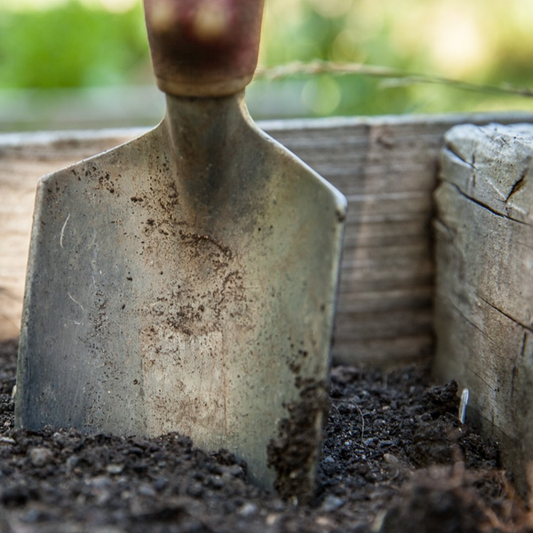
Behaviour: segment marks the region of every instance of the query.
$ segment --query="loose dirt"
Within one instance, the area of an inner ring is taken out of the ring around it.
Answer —
[[[318,475],[318,491],[309,503],[298,505],[262,491],[246,481],[246,465],[227,452],[209,454],[195,448],[189,437],[173,434],[151,439],[114,437],[106,434],[82,435],[76,431],[47,428],[39,432],[14,429],[12,391],[15,382],[16,343],[0,344],[0,533],[123,533],[128,532],[175,533],[226,532],[266,533],[327,532],[349,533],[533,532],[531,516],[513,490],[512,484],[500,467],[496,443],[483,441],[473,428],[459,423],[457,389],[453,382],[442,386],[432,386],[427,369],[419,367],[401,368],[390,372],[368,371],[339,366],[332,371],[330,392],[331,402]]]

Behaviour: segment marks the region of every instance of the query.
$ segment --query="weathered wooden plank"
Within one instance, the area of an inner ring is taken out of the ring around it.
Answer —
[[[264,122],[261,126],[344,192],[350,200],[338,309],[339,324],[344,321],[343,316],[359,321],[359,316],[348,315],[368,305],[374,321],[375,339],[355,340],[353,330],[347,339],[342,331],[336,330],[333,356],[338,361],[366,364],[393,363],[416,359],[430,353],[431,336],[425,325],[415,334],[410,332],[409,313],[413,306],[431,312],[431,298],[420,298],[417,290],[429,295],[433,287],[432,239],[430,230],[433,211],[431,195],[436,183],[437,155],[443,144],[443,133],[455,124],[468,122],[485,123],[495,120],[504,122],[533,121],[533,116],[508,114],[419,117],[387,117]],[[142,130],[96,131],[95,132],[0,135],[0,194],[3,200],[0,212],[0,338],[16,335],[20,316],[26,258],[33,205],[33,192],[39,176],[119,144],[139,134]],[[391,339],[386,335],[391,321],[398,321],[399,338]]]
[[[409,221],[415,219],[428,218],[432,212],[432,207],[431,190],[393,193],[383,192],[379,194],[374,193],[368,194],[348,195],[347,198],[350,208],[347,214],[347,223],[358,223],[359,224],[376,222]]]
[[[434,354],[434,341],[433,334],[423,334],[419,332],[411,337],[403,335],[397,338],[385,339],[380,338],[357,340],[343,340],[342,344],[338,346],[334,345],[337,364],[353,364],[354,354],[357,354],[357,365],[371,367],[383,367],[401,363],[411,363],[428,361]]]
[[[426,308],[415,308],[409,310],[401,309],[393,309],[346,313],[338,316],[336,325],[338,334],[348,341],[396,338],[404,336],[411,337],[421,333],[431,334],[433,330],[433,313]]]
[[[372,248],[354,248],[345,250],[341,273],[339,296],[339,306],[341,309],[344,301],[357,299],[357,294],[361,293],[389,291],[396,289],[414,290],[418,288],[433,287],[433,262],[428,253],[428,239],[425,243],[419,242],[402,246],[396,246]]]
[[[350,306],[353,301],[359,300],[360,296],[371,292],[377,293],[377,297],[384,298],[383,305],[388,307],[389,301],[381,294],[385,291],[403,290],[412,292],[420,288],[433,290],[434,272],[434,264],[428,259],[426,263],[422,264],[411,262],[404,265],[400,264],[394,265],[387,269],[358,269],[353,271],[345,270],[341,272],[340,290],[344,291],[340,295],[338,307],[339,311]]]
[[[47,132],[0,134],[0,155],[2,162],[11,161],[17,164],[21,161],[26,161],[30,163],[40,163],[49,161],[53,165],[62,162],[67,165],[101,152],[128,141],[146,131],[145,129],[129,128],[130,129]]]
[[[344,251],[344,266],[350,270],[368,267],[373,268],[390,264],[396,265],[399,262],[406,261],[406,263],[417,262],[422,260],[426,257],[427,251],[426,243],[421,240],[418,240],[407,244],[396,246],[397,245],[370,247],[354,247]]]
[[[416,242],[418,239],[427,242],[431,231],[431,226],[426,215],[422,217],[409,220],[399,221],[393,224],[388,221],[370,222],[361,224],[353,223],[347,223],[344,241],[344,245],[345,249],[362,246],[373,247],[388,246],[394,244],[400,245],[404,243]]]
[[[402,289],[392,288],[393,289],[374,290],[367,292],[358,291],[357,298],[345,299],[338,307],[338,323],[342,320],[353,320],[355,314],[367,314],[377,312],[385,312],[392,316],[392,312],[396,310],[403,310],[407,309],[412,310],[423,309],[427,315],[431,314],[426,311],[430,308],[433,297],[433,288],[429,286],[422,287],[416,286]],[[405,322],[405,317],[401,316],[401,321]],[[383,330],[381,321],[379,327]]]
[[[470,413],[479,421],[486,432],[504,441],[503,456],[505,464],[517,477],[522,490],[528,490],[527,469],[533,467],[533,326],[533,221],[530,215],[533,186],[529,166],[533,156],[533,126],[512,126],[491,125],[483,128],[457,127],[447,135],[443,161],[442,183],[436,193],[438,216],[435,224],[437,257],[436,328],[438,339],[435,372],[442,379],[456,379],[460,386],[470,389]]]

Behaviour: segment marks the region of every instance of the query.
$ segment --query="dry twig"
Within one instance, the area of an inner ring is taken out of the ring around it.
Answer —
[[[533,89],[516,87],[506,83],[497,86],[482,84],[478,84],[435,76],[413,73],[399,69],[375,65],[370,65],[359,63],[338,63],[319,60],[315,60],[308,63],[296,62],[269,68],[259,68],[256,72],[255,79],[277,80],[297,76],[309,76],[325,74],[334,75],[358,75],[382,78],[386,79],[385,86],[399,86],[425,84],[441,85],[466,91],[533,98]]]

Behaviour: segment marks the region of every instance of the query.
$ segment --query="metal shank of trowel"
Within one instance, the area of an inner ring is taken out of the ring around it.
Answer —
[[[252,79],[257,63],[263,5],[264,0],[144,0],[145,14],[153,65],[159,88],[168,95],[190,97],[220,97],[234,94],[242,90]]]

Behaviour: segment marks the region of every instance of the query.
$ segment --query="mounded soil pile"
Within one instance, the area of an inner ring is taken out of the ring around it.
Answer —
[[[458,422],[457,385],[431,386],[428,371],[419,367],[402,368],[391,372],[365,371],[340,366],[332,370],[331,404],[319,470],[318,492],[311,504],[298,506],[258,489],[246,481],[246,465],[225,451],[209,454],[195,448],[189,437],[172,434],[153,439],[123,438],[102,434],[85,436],[76,431],[47,428],[40,432],[14,429],[12,391],[15,381],[16,343],[0,344],[0,532],[27,533],[224,532],[268,533],[331,532],[432,533],[533,532],[533,521],[499,466],[497,445],[484,441],[469,425]]]

